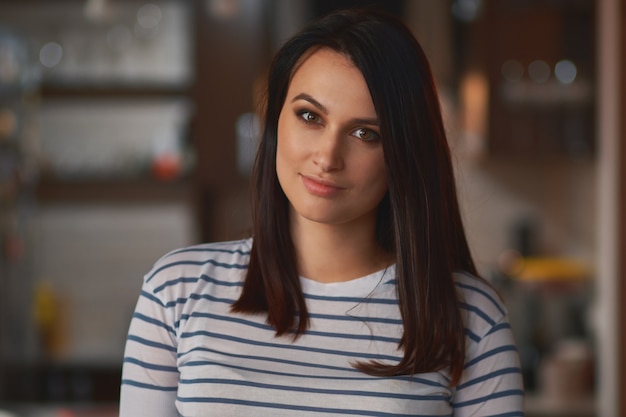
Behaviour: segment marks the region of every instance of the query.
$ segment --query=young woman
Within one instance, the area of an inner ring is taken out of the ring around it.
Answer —
[[[491,287],[476,275],[460,217],[450,156],[433,79],[424,53],[408,29],[395,18],[369,11],[342,11],[315,22],[288,41],[274,59],[269,74],[264,130],[252,178],[253,234],[250,239],[195,246],[170,253],[157,262],[146,276],[129,332],[122,381],[120,417],[213,416],[522,416],[522,384],[517,355],[505,309]]]

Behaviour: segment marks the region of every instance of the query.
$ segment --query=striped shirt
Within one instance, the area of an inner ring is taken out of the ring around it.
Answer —
[[[466,362],[462,379],[457,387],[449,388],[449,375],[445,370],[409,376],[373,377],[354,369],[353,363],[372,360],[396,364],[403,356],[398,346],[403,330],[398,306],[394,267],[352,281],[328,284],[300,278],[310,314],[310,328],[296,340],[289,336],[277,337],[262,315],[232,313],[229,306],[239,297],[248,262],[252,240],[239,241],[205,244],[174,251],[160,259],[146,276],[130,326],[124,360],[119,417],[266,416],[522,416],[523,391],[517,352],[505,309],[490,285],[468,274],[454,274],[466,325]]]

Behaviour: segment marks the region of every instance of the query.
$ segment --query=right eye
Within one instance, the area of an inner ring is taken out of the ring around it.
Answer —
[[[298,116],[306,123],[312,124],[314,123],[316,124],[320,123],[320,119],[318,115],[313,112],[304,110],[306,111],[304,111],[298,112]]]

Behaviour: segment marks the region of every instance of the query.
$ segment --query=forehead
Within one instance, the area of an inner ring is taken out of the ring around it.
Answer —
[[[313,48],[302,56],[293,70],[288,85],[288,95],[298,89],[304,88],[321,89],[334,95],[339,94],[352,94],[361,93],[363,99],[367,98],[371,100],[368,84],[360,70],[347,55],[326,47]]]
[[[289,85],[293,81],[294,77],[299,73],[303,66],[308,67],[325,67],[325,73],[331,70],[333,66],[337,66],[339,65],[345,68],[349,68],[360,73],[360,72],[353,62],[350,56],[344,53],[339,52],[329,47],[320,46],[318,47],[313,47],[303,53],[294,66],[290,74]]]
[[[368,85],[361,72],[346,55],[329,48],[319,48],[309,52],[303,59],[291,78],[286,95],[284,105],[297,99],[300,95],[305,94],[321,104],[325,113],[333,110],[346,117],[350,114],[354,117],[366,118],[376,118],[376,113]]]
[[[318,48],[308,53],[303,59],[291,78],[282,105],[284,107],[305,100],[313,104],[324,113],[332,116],[337,121],[348,121],[352,123],[358,121],[378,124],[378,114],[371,95],[368,84],[361,72],[346,55],[329,48]]]

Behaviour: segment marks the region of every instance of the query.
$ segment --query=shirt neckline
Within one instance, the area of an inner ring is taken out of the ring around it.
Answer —
[[[381,285],[395,277],[395,263],[383,269],[365,276],[346,281],[336,282],[323,282],[317,281],[301,276],[300,281],[303,292],[307,294],[319,295],[342,296],[365,296],[371,293],[377,286]]]

